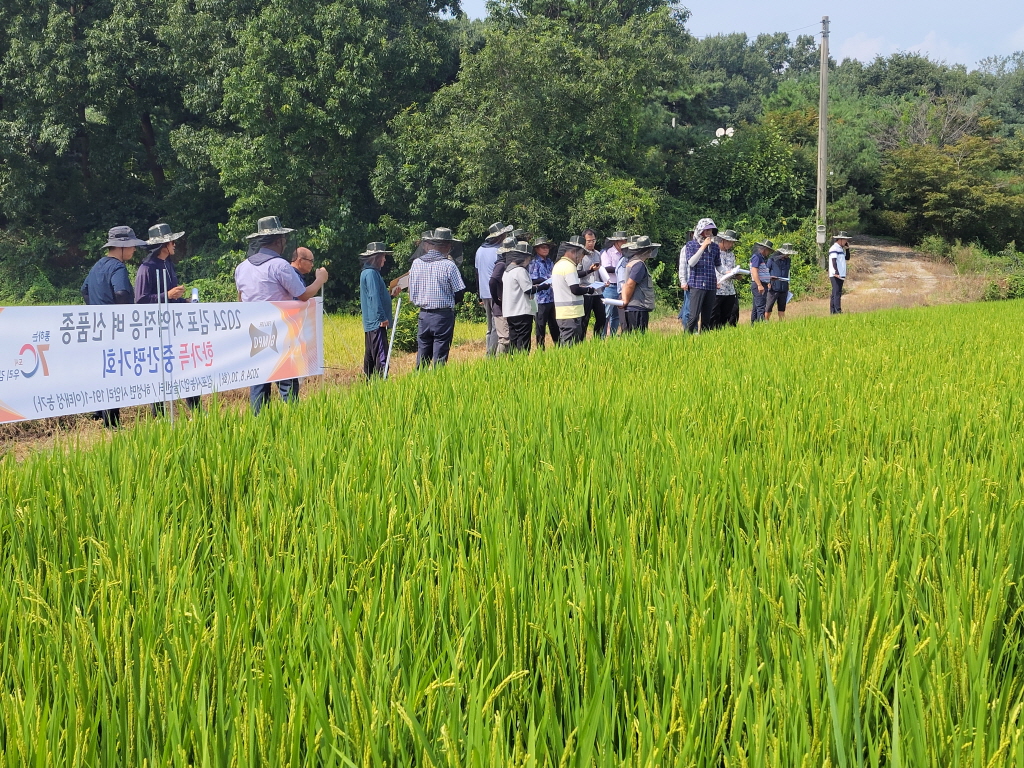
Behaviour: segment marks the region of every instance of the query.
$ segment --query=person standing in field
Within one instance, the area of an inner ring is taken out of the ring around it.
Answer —
[[[383,376],[387,362],[388,348],[388,330],[393,322],[391,296],[380,272],[388,256],[392,255],[392,251],[383,242],[373,242],[368,244],[365,251],[358,256],[362,267],[360,278],[360,296],[361,312],[364,331],[364,356],[363,371],[368,381],[375,375]]]
[[[719,230],[712,219],[706,218],[700,220],[695,228],[693,239],[688,242],[684,248],[683,258],[690,270],[687,280],[687,284],[690,297],[690,312],[689,321],[686,327],[688,334],[711,329],[718,284],[717,277],[717,269],[721,263],[720,250],[714,239]]]
[[[552,242],[542,234],[533,244],[534,255],[529,264],[529,273],[533,282],[538,288],[535,295],[538,307],[536,315],[536,341],[538,349],[545,349],[545,337],[549,332],[553,343],[558,344],[559,332],[555,316],[554,296],[551,287],[551,279],[554,263],[550,256]]]
[[[180,285],[174,264],[170,259],[176,253],[176,242],[185,235],[184,231],[173,233],[169,225],[162,223],[150,227],[145,247],[147,256],[137,270],[135,284],[135,303],[140,304],[175,303],[185,303],[184,287]],[[200,406],[201,399],[198,395],[185,398],[186,405],[193,410]],[[151,412],[154,416],[161,415],[164,411],[164,402],[151,403]]]
[[[420,309],[417,339],[417,368],[445,365],[448,359],[455,328],[455,305],[462,302],[466,288],[455,261],[461,254],[462,242],[454,237],[450,229],[438,228],[426,234],[422,241],[426,250],[411,266],[409,274],[409,293],[411,302]]]
[[[536,288],[528,270],[532,255],[532,249],[527,241],[519,241],[505,255],[507,265],[502,278],[502,303],[503,313],[509,326],[510,336],[510,352],[530,352],[533,321],[539,307],[534,299]]]
[[[739,317],[739,300],[733,278],[718,283],[715,307],[712,318],[712,328],[720,328],[728,325],[737,326]],[[734,230],[726,230],[718,236],[721,264],[716,270],[719,277],[727,274],[736,267],[735,245],[739,238]]]
[[[514,233],[504,239],[498,249],[488,282],[489,291],[492,297],[492,314],[498,340],[496,355],[507,354],[510,348],[510,329],[504,315],[502,303],[502,278],[507,266],[506,259],[506,254],[515,247],[517,241]]]
[[[770,239],[755,244],[750,263],[752,299],[753,303],[751,313],[751,324],[765,320],[765,310],[769,280],[768,259],[774,251],[774,244]]]
[[[133,299],[133,288],[125,265],[133,258],[137,247],[145,246],[146,242],[137,238],[133,230],[127,226],[115,226],[108,231],[108,239],[104,247],[107,253],[93,265],[81,288],[81,294],[86,305],[98,306],[131,304]],[[117,428],[120,424],[120,408],[97,410],[93,417],[102,421],[106,428]]]
[[[829,251],[828,256],[829,275],[832,288],[830,300],[830,314],[842,314],[841,302],[843,287],[847,273],[847,261],[849,254],[850,237],[845,231],[841,231],[833,238],[834,242]]]
[[[552,271],[552,287],[555,303],[556,320],[559,330],[559,344],[564,345],[571,345],[581,340],[581,331],[584,314],[584,298],[589,295],[595,295],[595,290],[580,285],[579,266],[586,252],[584,238],[574,236],[560,246],[560,257]]]
[[[606,284],[601,297],[614,300],[621,299],[621,287],[618,282],[617,269],[620,261],[623,257],[623,247],[629,240],[628,234],[624,231],[617,231],[608,237],[605,250],[601,253],[600,260],[599,278]],[[620,307],[606,306],[607,321],[605,334],[613,335],[619,330],[622,312]]]
[[[322,267],[316,270],[314,281],[307,288],[296,272],[282,255],[286,249],[289,235],[295,230],[282,227],[277,216],[270,216],[259,219],[256,232],[246,237],[249,243],[247,257],[236,267],[234,276],[240,302],[305,301],[314,297],[328,280],[327,270]],[[270,401],[273,382],[250,386],[250,403],[254,415],[258,415],[265,404]],[[297,402],[299,395],[299,383],[297,378],[276,382],[282,399],[286,402]]]
[[[588,288],[594,285],[601,265],[601,254],[596,251],[597,235],[594,230],[587,228],[582,234],[585,249],[585,253],[580,263],[578,272],[580,279],[580,285]],[[602,283],[600,293],[592,294],[584,297],[584,314],[581,324],[581,331],[580,342],[585,339],[591,315],[594,317],[594,337],[603,337],[606,330],[606,318],[605,307],[600,298],[604,287]]]
[[[689,281],[690,269],[686,252],[686,246],[680,249],[679,259],[678,276],[680,289],[682,292],[683,296],[678,317],[684,330],[688,329],[690,317],[690,302]]]
[[[486,355],[491,356],[497,355],[499,341],[492,311],[493,298],[490,289],[490,279],[498,254],[498,250],[504,238],[514,230],[512,225],[507,226],[499,221],[490,225],[485,241],[477,250],[475,258],[475,267],[477,274],[479,296],[484,309],[487,323],[486,342]]]
[[[626,278],[623,284],[621,295],[624,307],[624,333],[646,332],[649,324],[649,317],[655,306],[655,293],[653,279],[647,266],[647,260],[657,254],[660,243],[652,243],[649,237],[641,236],[626,245],[625,254],[627,261],[625,270]]]
[[[772,256],[768,263],[769,275],[769,287],[764,319],[769,322],[773,308],[778,305],[780,321],[784,320],[790,287],[791,256],[797,253],[791,243],[784,243]]]

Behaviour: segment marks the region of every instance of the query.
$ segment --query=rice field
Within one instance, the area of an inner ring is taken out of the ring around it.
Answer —
[[[1020,344],[1024,303],[998,303],[896,311],[732,329],[695,338],[651,335],[431,371],[341,392],[321,390],[294,409],[275,405],[259,418],[216,409],[188,424],[149,422],[90,449],[0,462],[0,762],[6,765],[337,766],[1010,766],[1023,764],[1024,637]]]

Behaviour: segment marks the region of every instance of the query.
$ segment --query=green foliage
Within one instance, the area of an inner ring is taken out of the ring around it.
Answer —
[[[934,234],[949,240],[975,240],[994,248],[1018,236],[1024,229],[1024,193],[1017,190],[1024,180],[1019,173],[1020,149],[997,138],[968,136],[951,145],[916,144],[896,149],[889,153],[883,171],[881,188],[889,211],[880,217],[896,235],[907,242],[916,242],[926,235]]]
[[[274,402],[258,417],[214,404],[192,421],[153,421],[105,440],[0,464],[0,614],[7,617],[0,661],[0,734],[7,764],[306,766],[657,766],[1014,766],[1024,763],[1019,707],[1024,683],[1024,528],[1017,347],[1006,343],[1024,322],[1024,303],[887,312],[737,328],[691,338],[653,334],[414,374],[390,383],[320,391],[293,408]]]
[[[638,138],[656,121],[665,120],[664,98],[680,88],[686,73],[679,64],[685,37],[682,27],[666,8],[630,17],[623,24],[607,28],[595,23],[573,23],[561,17],[528,16],[505,28],[497,24],[488,29],[485,48],[465,56],[458,81],[439,90],[426,106],[402,113],[382,140],[372,187],[381,203],[397,220],[446,222],[466,238],[479,238],[493,220],[513,221],[528,230],[564,234],[574,211],[601,206],[609,216],[624,198],[650,196],[640,178],[650,172],[652,159]],[[626,189],[614,187],[618,178]]]
[[[403,301],[395,333],[394,347],[398,350],[409,353],[417,351],[418,345],[417,341],[419,310],[408,301]]]

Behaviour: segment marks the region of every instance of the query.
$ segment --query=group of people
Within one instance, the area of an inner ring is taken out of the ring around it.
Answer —
[[[593,317],[593,337],[645,331],[656,302],[653,278],[646,264],[661,248],[648,237],[617,231],[606,238],[603,249],[597,249],[597,234],[591,229],[558,244],[542,235],[534,239],[526,232],[498,221],[490,226],[475,258],[479,296],[487,321],[486,349],[489,356],[530,350],[533,341],[542,350],[549,339],[557,345],[571,345],[585,339]],[[721,232],[710,218],[701,219],[679,255],[679,284],[684,297],[679,317],[686,332],[695,333],[739,323],[739,299],[735,278],[751,273],[752,322],[770,320],[775,308],[783,320],[790,295],[791,259],[798,251],[788,242],[776,248],[769,239],[755,244],[748,271],[737,266],[735,247],[740,238],[732,229]],[[417,366],[444,364],[447,360],[455,328],[455,309],[467,292],[460,270],[463,243],[447,228],[424,232],[409,274],[410,301],[420,309]],[[833,286],[832,312],[841,313],[842,284],[849,255],[849,234],[840,231],[829,253],[829,271]],[[371,345],[379,342],[367,337],[367,360]],[[376,320],[364,326],[368,333]],[[376,372],[365,367],[367,377]]]
[[[134,230],[127,226],[117,226],[108,230],[108,240],[104,245],[105,255],[94,264],[81,288],[82,297],[87,305],[182,303],[187,301],[171,257],[175,255],[177,242],[185,235],[185,231],[173,232],[169,225],[161,223],[149,228],[147,241],[136,237]],[[270,215],[259,220],[256,232],[248,236],[247,258],[234,270],[239,302],[307,300],[315,296],[329,279],[325,268],[317,269],[313,280],[308,286],[304,279],[313,269],[313,254],[308,248],[296,248],[289,262],[283,256],[291,229],[282,227],[278,218]],[[250,402],[254,413],[258,413],[271,396],[273,384],[267,383],[250,387]],[[298,398],[299,380],[276,381],[282,400],[295,402]],[[112,429],[120,424],[120,408],[97,411],[94,416]],[[147,254],[138,268],[133,286],[126,266],[134,257],[138,248]],[[199,408],[200,397],[184,398],[190,409]],[[152,404],[153,415],[162,413],[163,403]]]
[[[656,302],[653,277],[647,263],[662,247],[647,236],[614,231],[598,250],[596,232],[590,229],[559,244],[497,221],[491,225],[475,257],[479,296],[487,320],[486,349],[490,356],[545,347],[549,337],[555,345],[572,345],[585,339],[593,317],[593,337],[646,331]],[[384,242],[369,243],[361,258],[360,298],[365,339],[364,372],[367,378],[385,373],[388,362],[393,297],[407,286],[410,300],[419,310],[416,366],[443,365],[447,361],[455,329],[455,309],[468,292],[461,273],[463,242],[442,227],[423,233],[404,286],[400,278],[389,287],[380,275],[387,257],[394,254]],[[139,240],[128,226],[110,228],[105,255],[92,268],[81,289],[86,305],[186,302],[171,256],[183,234],[162,223],[150,227],[148,240]],[[732,230],[719,231],[713,220],[701,218],[679,256],[679,284],[685,297],[678,317],[689,334],[738,323],[739,301],[734,279],[747,271],[738,268],[734,248],[740,237]],[[316,269],[313,281],[306,283],[315,261],[309,248],[296,247],[289,261],[284,256],[292,229],[283,227],[276,215],[259,219],[256,232],[248,236],[247,254],[234,273],[239,302],[307,300],[316,296],[329,278],[325,268]],[[769,320],[776,306],[783,320],[788,300],[791,258],[797,252],[788,242],[776,249],[770,240],[756,243],[750,261],[753,322]],[[840,231],[828,253],[828,269],[832,285],[831,312],[839,313],[851,237]],[[274,384],[285,402],[298,400],[299,381],[295,379],[250,387],[250,404],[255,414],[270,400]],[[147,251],[132,286],[126,266],[139,247]],[[95,413],[108,428],[120,423],[119,408]],[[189,408],[199,407],[199,397],[186,398]]]

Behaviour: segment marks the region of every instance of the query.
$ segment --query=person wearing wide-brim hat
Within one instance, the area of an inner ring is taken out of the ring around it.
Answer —
[[[832,287],[830,302],[830,314],[842,314],[842,308],[841,303],[843,287],[847,274],[847,261],[850,256],[850,235],[843,230],[833,237],[833,244],[830,248],[828,255],[828,265],[830,282]]]
[[[530,351],[533,321],[539,307],[534,297],[537,289],[529,272],[529,265],[533,256],[533,250],[527,241],[517,241],[513,247],[505,252],[506,268],[502,277],[502,311],[509,328],[509,352]]]
[[[148,254],[137,270],[135,284],[135,302],[139,304],[153,304],[166,301],[180,303],[184,301],[184,287],[179,285],[175,267],[170,257],[176,255],[176,242],[184,236],[184,231],[172,233],[170,225],[162,223],[149,227],[149,237],[144,247]],[[158,273],[160,287],[165,288],[163,292],[158,291]]]
[[[720,328],[728,325],[737,326],[739,317],[739,300],[736,287],[732,278],[723,281],[719,280],[716,296],[716,301],[711,324],[712,328]],[[736,261],[735,247],[739,237],[735,231],[727,229],[719,233],[717,237],[720,253],[720,266],[716,268],[719,278],[729,273],[737,266]]]
[[[420,309],[417,338],[417,368],[447,363],[455,326],[455,305],[462,301],[466,288],[458,267],[451,257],[455,252],[461,255],[462,241],[455,238],[449,228],[436,228],[422,239],[424,250],[421,256],[413,261],[409,274],[409,293],[411,302]]]
[[[499,221],[490,225],[483,244],[477,249],[475,257],[475,266],[477,273],[479,297],[485,312],[487,325],[486,342],[486,352],[487,356],[493,356],[497,353],[498,345],[498,337],[494,322],[492,310],[493,300],[489,285],[490,279],[498,254],[498,250],[504,238],[513,231],[514,227]]]
[[[626,243],[623,249],[627,260],[621,294],[624,312],[624,333],[644,332],[648,329],[650,313],[655,309],[655,293],[653,279],[645,262],[657,254],[661,243],[653,243],[648,236],[639,236],[636,240]]]
[[[614,232],[605,239],[605,247],[600,256],[599,279],[605,283],[602,298],[616,300],[621,298],[620,287],[618,280],[618,273],[624,254],[623,248],[629,241],[629,236],[627,232],[620,230]],[[620,308],[609,306],[606,311],[607,320],[604,335],[614,335],[619,329],[622,318]]]
[[[174,264],[170,257],[176,254],[177,242],[185,235],[184,231],[174,232],[167,223],[160,223],[149,228],[145,248],[147,255],[137,270],[134,291],[136,304],[177,303],[185,303],[184,287],[180,285]],[[193,410],[199,407],[201,399],[198,395],[184,398],[187,406]],[[151,403],[151,411],[154,416],[164,414],[164,402]]]
[[[234,276],[240,302],[305,301],[314,297],[328,280],[327,270],[322,267],[316,270],[314,281],[307,287],[288,261],[282,255],[286,249],[289,235],[294,229],[284,228],[276,215],[259,218],[256,232],[247,236],[248,244],[247,257],[236,267]],[[250,403],[254,414],[258,415],[265,404],[270,401],[273,383],[269,382],[250,387]],[[298,402],[298,378],[276,382],[281,398],[286,402]]]
[[[755,243],[751,256],[750,268],[752,300],[751,323],[765,321],[765,308],[767,300],[767,291],[770,278],[768,264],[769,259],[774,250],[774,243],[770,240],[763,240]]]
[[[495,354],[500,355],[508,353],[510,349],[511,339],[510,329],[506,319],[502,303],[503,297],[503,276],[507,266],[506,255],[515,248],[517,241],[515,233],[506,236],[498,248],[497,253],[488,281],[489,290],[492,296],[492,314],[497,342]]]
[[[717,295],[717,267],[721,265],[720,251],[714,237],[718,234],[718,227],[711,218],[702,218],[694,229],[693,238],[686,243],[680,258],[680,269],[681,287],[689,293],[689,317],[685,329],[691,334],[710,329]],[[684,279],[684,263],[688,270]]]
[[[386,367],[388,347],[388,330],[393,321],[391,296],[380,272],[387,257],[394,253],[384,242],[371,242],[359,256],[361,266],[360,281],[360,296],[361,312],[364,331],[364,355],[363,372],[368,380],[375,375],[383,375]]]
[[[555,316],[554,295],[551,286],[551,280],[554,263],[551,252],[555,244],[544,235],[540,235],[533,243],[534,255],[530,262],[528,269],[532,280],[537,289],[535,296],[538,307],[535,326],[536,330],[535,336],[538,349],[545,349],[548,332],[554,344],[558,344],[559,331]]]
[[[584,238],[575,236],[568,241],[562,242],[559,248],[559,258],[552,271],[552,287],[555,304],[556,322],[559,328],[559,344],[564,345],[571,345],[581,340],[581,332],[584,313],[584,297],[598,295],[604,287],[596,288],[581,285],[578,268],[587,251]]]
[[[133,300],[133,291],[126,265],[134,256],[136,248],[145,246],[146,242],[136,237],[134,230],[127,226],[115,226],[108,231],[108,238],[103,247],[107,252],[92,267],[81,288],[81,294],[86,305],[102,305],[131,304]],[[93,415],[102,421],[107,428],[117,428],[120,424],[120,408],[99,410]]]
[[[768,261],[769,275],[769,287],[765,311],[765,320],[770,321],[772,311],[777,303],[779,312],[779,320],[784,321],[790,288],[791,257],[798,252],[791,243],[784,243],[779,247]]]

